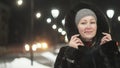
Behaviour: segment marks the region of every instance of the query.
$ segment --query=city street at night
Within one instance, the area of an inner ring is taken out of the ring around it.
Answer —
[[[0,0],[0,68],[54,68],[54,64],[60,48],[64,46],[67,46],[69,41],[67,31],[65,28],[67,14],[71,11],[69,10],[73,9],[77,4],[78,6],[79,2],[88,3],[94,5],[100,9],[104,14],[109,21],[110,31],[109,29],[112,39],[112,40],[116,41],[115,43],[120,51],[120,5],[120,1],[110,0]],[[70,25],[71,29],[73,28]]]

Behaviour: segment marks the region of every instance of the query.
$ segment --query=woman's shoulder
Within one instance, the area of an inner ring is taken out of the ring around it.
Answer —
[[[59,53],[64,53],[68,46],[63,46],[59,48]]]
[[[61,48],[60,46],[60,51],[64,51],[70,46],[62,46]]]
[[[63,46],[59,49],[65,49],[69,47],[70,46]]]
[[[108,42],[107,42],[104,44],[100,46],[104,47],[106,46],[107,47],[112,47],[112,46],[116,47],[118,45],[116,44],[117,42],[113,40]]]

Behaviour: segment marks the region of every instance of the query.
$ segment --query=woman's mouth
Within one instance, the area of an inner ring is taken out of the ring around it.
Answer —
[[[83,33],[87,33],[88,34],[93,32],[91,31],[86,31]]]

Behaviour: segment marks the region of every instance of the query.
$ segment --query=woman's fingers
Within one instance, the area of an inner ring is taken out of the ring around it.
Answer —
[[[78,38],[76,41],[76,44],[79,46],[84,46],[83,42]]]
[[[79,44],[81,46],[83,46],[83,44],[81,40],[80,39],[79,37],[78,39],[79,34],[75,34],[77,35],[73,35],[70,40],[69,45],[70,46],[76,48],[78,48]]]
[[[110,40],[112,40],[111,35],[107,33],[102,32],[104,33],[101,34],[105,35],[105,39]]]
[[[75,35],[74,35],[70,38],[73,39],[79,36],[81,34],[77,34]]]
[[[112,40],[111,35],[107,33],[103,33],[105,32],[101,33],[104,35],[102,39],[101,40],[101,44],[100,42],[101,45],[107,42]]]

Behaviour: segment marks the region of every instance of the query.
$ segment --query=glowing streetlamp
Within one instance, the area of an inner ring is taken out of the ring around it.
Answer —
[[[58,28],[58,32],[60,33],[64,30],[62,28]]]
[[[47,23],[51,23],[51,18],[47,18],[46,22],[47,20]]]
[[[65,42],[68,42],[68,38],[66,34],[65,37]]]
[[[118,21],[120,21],[120,16],[118,16]]]
[[[52,27],[53,29],[57,29],[57,25],[54,24]]]
[[[62,20],[62,24],[64,27],[65,23],[65,19]]]
[[[54,18],[57,18],[58,17],[60,12],[59,11],[58,9],[53,9],[52,8],[51,13]]]
[[[25,50],[28,51],[30,50],[30,48],[29,44],[25,44]]]
[[[23,4],[23,0],[17,0],[17,5],[19,6]]]
[[[43,50],[44,49],[48,48],[48,44],[44,42],[42,44],[41,42],[42,45]]]
[[[114,10],[110,9],[106,11],[107,15],[110,19],[114,16]]]
[[[112,21],[112,19],[114,15],[114,10],[112,9],[110,9],[106,11],[107,15],[110,19],[110,24]],[[111,28],[113,27],[110,26],[109,32],[111,32]]]
[[[45,42],[41,42],[43,43],[36,43],[32,45],[32,51],[36,51],[38,49],[47,49],[48,48],[48,44]],[[25,51],[30,51],[30,45],[29,44],[25,44],[24,49],[25,47]]]
[[[37,45],[35,44],[32,45],[32,50],[35,51],[37,50]]]
[[[36,18],[40,18],[41,17],[41,13],[39,12],[36,13]]]
[[[66,32],[64,30],[60,33],[63,35],[66,35]]]

